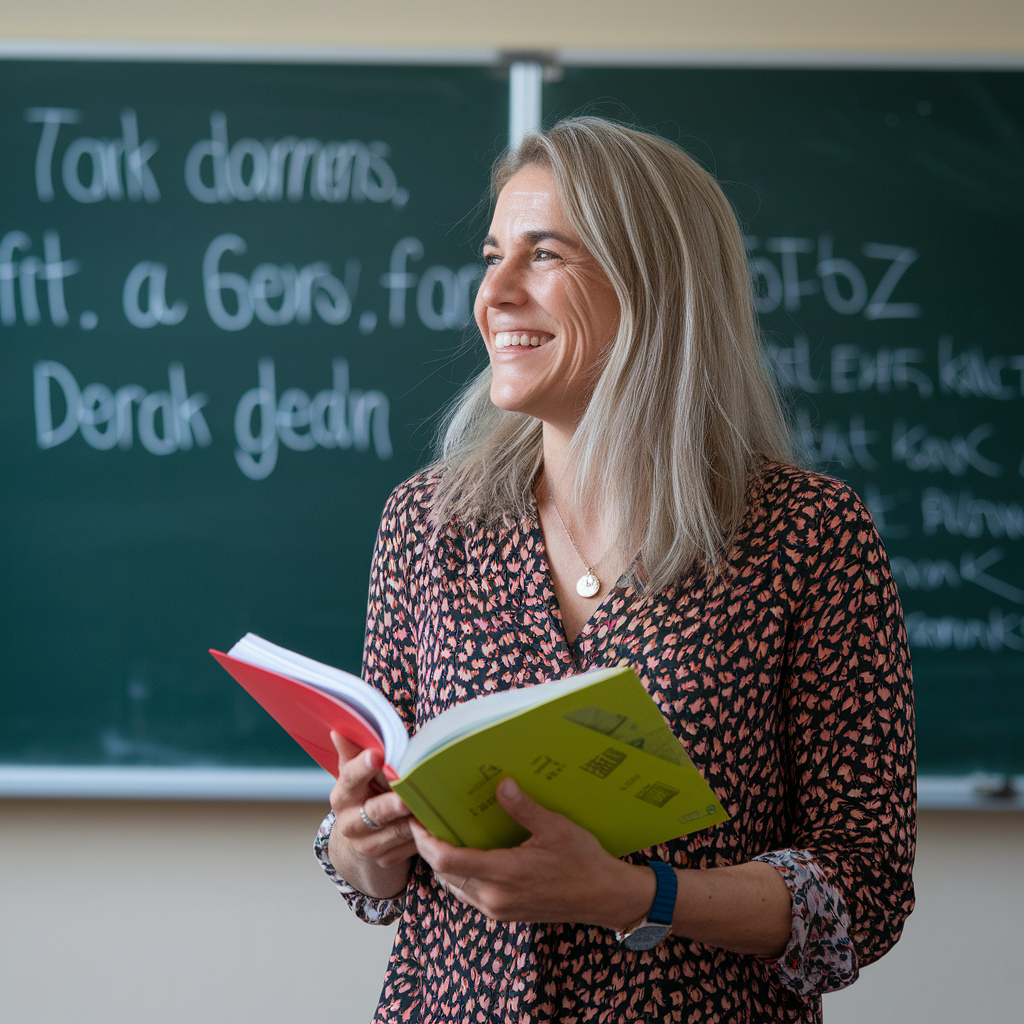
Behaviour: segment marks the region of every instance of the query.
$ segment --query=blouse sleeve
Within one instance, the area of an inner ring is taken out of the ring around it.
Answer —
[[[369,896],[358,890],[339,875],[330,860],[328,850],[329,839],[334,823],[334,815],[331,811],[320,825],[314,845],[314,852],[324,871],[356,915],[366,923],[388,925],[401,916],[405,908],[405,891],[391,898],[380,899]]]
[[[422,553],[427,519],[417,497],[416,483],[419,477],[393,492],[385,508],[372,559],[363,664],[363,678],[386,695],[411,733],[415,722],[415,663],[416,624],[414,610],[416,586],[413,564],[418,553]],[[405,906],[405,893],[386,899],[377,899],[360,892],[337,873],[328,855],[328,845],[335,818],[332,811],[322,822],[315,841],[314,852],[323,869],[358,917],[368,923],[389,924],[402,914]]]
[[[915,844],[915,755],[910,662],[901,609],[885,552],[868,512],[848,489],[838,485],[824,497],[821,519],[806,536],[787,536],[787,557],[794,560],[794,578],[803,582],[789,641],[787,677],[784,681],[782,743],[788,777],[793,849],[760,857],[778,868],[792,893],[794,925],[791,942],[783,956],[772,962],[783,985],[802,994],[821,993],[853,982],[860,968],[876,960],[896,942],[915,901],[911,874]]]
[[[780,873],[790,892],[792,909],[791,938],[780,957],[764,959],[774,970],[783,986],[801,996],[814,996],[846,987],[856,980],[858,973],[857,957],[850,935],[850,919],[841,891],[831,883],[811,852],[788,849],[763,854],[753,859],[770,864]]]

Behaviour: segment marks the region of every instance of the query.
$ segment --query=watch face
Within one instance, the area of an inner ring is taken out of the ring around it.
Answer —
[[[635,929],[624,938],[623,945],[628,949],[635,951],[651,949],[659,944],[669,934],[671,924],[644,923]]]

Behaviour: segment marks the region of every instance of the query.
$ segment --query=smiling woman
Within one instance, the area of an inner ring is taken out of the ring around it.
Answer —
[[[577,118],[528,138],[496,166],[491,187],[496,201],[493,225],[483,251],[489,268],[477,299],[477,319],[489,348],[491,366],[470,386],[451,418],[442,449],[443,472],[433,501],[438,522],[454,514],[478,521],[498,523],[509,510],[527,515],[541,464],[547,485],[566,494],[559,504],[572,532],[592,536],[599,552],[613,542],[626,566],[642,551],[635,568],[655,592],[698,562],[713,568],[745,511],[750,460],[755,454],[787,463],[792,459],[788,431],[765,365],[754,318],[746,257],[735,215],[714,179],[680,149],[664,140],[592,118]],[[516,316],[565,319],[564,343],[531,383],[546,393],[549,419],[505,403],[505,381],[525,385],[528,366],[511,376],[494,358],[494,329],[517,325]]]
[[[396,489],[383,515],[371,580],[363,674],[391,699],[411,730],[466,698],[629,660],[732,818],[724,824],[616,860],[587,831],[534,802],[506,778],[497,788],[498,803],[532,835],[511,851],[456,848],[428,835],[395,794],[376,785],[381,759],[339,743],[339,775],[316,847],[323,866],[361,918],[375,922],[402,919],[377,1015],[377,1021],[821,1021],[821,993],[842,987],[895,942],[913,905],[914,754],[909,665],[901,613],[884,552],[865,507],[843,484],[793,466],[783,416],[763,364],[740,230],[715,180],[676,147],[651,135],[582,117],[529,136],[494,169],[494,218],[482,248],[486,270],[474,308],[490,364],[451,411],[437,464]]]

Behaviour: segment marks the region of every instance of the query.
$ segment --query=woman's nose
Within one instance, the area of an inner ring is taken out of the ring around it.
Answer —
[[[521,274],[511,261],[505,260],[488,267],[479,290],[479,296],[486,305],[494,308],[507,304],[519,305],[523,303],[526,297]]]

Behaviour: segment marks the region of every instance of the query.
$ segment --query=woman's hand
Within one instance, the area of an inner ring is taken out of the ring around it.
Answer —
[[[330,803],[336,819],[331,834],[328,850],[332,864],[345,880],[367,895],[377,898],[387,898],[400,892],[407,884],[412,856],[417,852],[410,829],[411,813],[398,795],[387,789],[380,772],[384,760],[379,751],[363,751],[334,731],[330,735],[339,755],[339,774],[330,796]],[[360,809],[376,827],[367,825],[360,813]]]
[[[498,786],[497,799],[503,810],[532,833],[530,837],[516,848],[485,851],[455,847],[430,835],[416,820],[410,819],[417,849],[442,881],[457,897],[498,921],[569,922],[598,925],[621,930],[643,917],[653,902],[656,884],[654,872],[645,867],[628,864],[609,855],[593,835],[561,815],[545,809],[523,792],[510,777]]]
[[[533,834],[516,848],[485,851],[454,847],[430,835],[416,820],[410,819],[417,849],[439,878],[457,897],[497,921],[566,922],[597,925],[623,931],[639,923],[652,907],[657,887],[655,872],[647,866],[628,864],[609,855],[593,835],[559,814],[545,809],[520,790],[513,780],[506,777],[497,788],[497,799],[502,809]],[[787,946],[792,926],[790,892],[778,871],[767,863],[753,861],[719,868],[676,870],[679,885],[672,925],[673,934],[744,954],[779,956]]]

